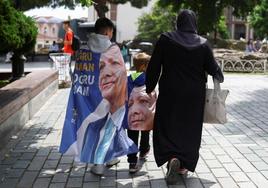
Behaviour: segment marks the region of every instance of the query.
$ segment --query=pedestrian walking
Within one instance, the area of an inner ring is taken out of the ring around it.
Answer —
[[[146,92],[151,93],[159,81],[159,93],[156,106],[156,111],[154,120],[153,139],[154,154],[157,166],[161,166],[168,161],[166,178],[168,184],[175,184],[179,179],[178,175],[187,173],[188,170],[194,172],[199,158],[199,150],[201,141],[206,85],[206,73],[213,76],[213,78],[223,82],[223,75],[220,68],[214,58],[212,50],[209,47],[206,39],[197,34],[197,25],[196,16],[194,12],[190,10],[183,10],[178,14],[177,21],[176,30],[172,32],[163,33],[157,42],[146,72]]]
[[[150,129],[153,123],[154,109],[156,98],[156,93],[153,97],[152,95],[148,96],[145,92],[145,90],[143,91],[145,83],[145,74],[148,63],[150,59],[150,56],[144,53],[137,53],[134,58],[134,65],[136,72],[135,72],[128,76],[128,93],[129,97],[128,126],[128,135],[138,147],[139,144],[139,160],[145,160],[150,150],[149,137],[150,139]],[[133,153],[128,155],[129,173],[135,173],[139,170],[137,153]],[[138,142],[140,134],[140,145]]]
[[[64,41],[63,40],[64,48],[63,46],[62,50],[64,53],[68,53],[72,55],[73,55],[74,51],[72,49],[72,45],[74,33],[73,32],[70,25],[70,20],[67,20],[63,21],[63,28],[65,32]]]
[[[97,175],[104,175],[105,165],[109,167],[120,162],[118,157],[137,152],[138,148],[130,138],[128,138],[125,128],[124,119],[126,115],[127,89],[127,73],[121,52],[118,46],[110,41],[113,35],[114,25],[108,18],[99,18],[95,24],[95,33],[90,34],[87,45],[82,45],[77,54],[73,77],[73,82],[70,94],[63,131],[60,149],[60,152],[65,154],[74,155],[76,159],[81,162],[94,164],[89,171]]]

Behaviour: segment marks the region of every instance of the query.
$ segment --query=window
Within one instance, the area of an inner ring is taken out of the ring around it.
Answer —
[[[52,31],[52,33],[55,34],[55,28],[53,26]]]
[[[44,34],[48,33],[47,32],[47,27],[45,27],[44,30]]]

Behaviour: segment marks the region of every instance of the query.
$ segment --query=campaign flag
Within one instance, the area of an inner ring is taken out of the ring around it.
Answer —
[[[135,72],[128,76],[128,116],[128,129],[132,130],[141,131],[148,131],[153,129],[153,123],[155,111],[156,102],[157,98],[157,94],[155,90],[149,95],[146,93],[145,80],[145,73],[143,72]]]
[[[97,164],[103,164],[112,160],[117,157],[138,152],[137,146],[127,136],[124,123],[126,118],[126,104],[127,94],[126,90],[127,84],[126,70],[120,50],[117,45],[113,45],[102,54],[93,52],[86,46],[80,48],[76,55],[76,61],[74,71],[72,77],[72,86],[70,92],[63,129],[60,150],[61,153],[75,156],[76,161]]]

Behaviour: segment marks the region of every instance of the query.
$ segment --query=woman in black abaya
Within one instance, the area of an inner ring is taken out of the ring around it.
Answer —
[[[172,185],[178,181],[178,174],[184,174],[189,170],[193,172],[195,170],[199,156],[199,150],[201,141],[203,118],[205,99],[206,77],[206,72],[223,83],[223,75],[219,67],[214,58],[212,50],[209,47],[206,40],[197,34],[197,26],[195,12],[188,10],[182,10],[177,17],[177,30],[175,31],[162,34],[156,44],[154,51],[147,69],[146,80],[146,92],[151,93],[159,81],[159,94],[157,102],[156,111],[154,122],[153,140],[155,160],[158,166],[162,166],[164,163],[168,162],[167,182]]]

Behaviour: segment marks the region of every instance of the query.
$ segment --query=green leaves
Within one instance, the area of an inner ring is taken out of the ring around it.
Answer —
[[[107,1],[108,2],[115,4],[123,4],[127,2],[130,2],[132,6],[139,8],[141,8],[148,5],[148,0],[8,0],[13,3],[14,7],[19,10],[25,11],[30,9],[43,7],[46,6],[50,6],[54,8],[62,6],[72,9],[74,9],[79,3],[80,5],[88,7],[94,5],[105,6],[108,8],[106,5]]]
[[[154,40],[162,33],[173,29],[175,24],[176,16],[180,9],[185,9],[185,8],[193,10],[197,14],[198,30],[199,34],[205,35],[206,34],[216,30],[220,34],[222,38],[228,38],[229,34],[226,25],[226,21],[223,15],[223,11],[225,7],[230,6],[234,7],[234,14],[238,16],[245,17],[254,7],[260,1],[258,0],[205,0],[159,0],[153,9],[151,13],[144,14],[138,21],[138,34],[137,38],[145,40]],[[262,12],[268,10],[268,5],[267,5],[259,11],[258,16],[254,15],[254,19],[257,27],[266,26],[268,22],[264,23],[256,23],[262,18],[268,20],[268,12]],[[266,34],[268,30],[268,25],[266,30],[265,28]],[[268,0],[263,0],[267,2]]]
[[[226,21],[225,17],[223,16],[222,15],[217,26],[217,30],[222,38],[224,39],[228,39],[230,36],[228,35],[230,35],[227,28]]]
[[[268,0],[262,0],[262,2],[254,8],[254,9],[251,13],[249,17],[250,24],[253,26],[255,34],[259,37],[262,38],[266,37],[268,34]]]
[[[88,7],[93,5],[94,1],[93,3],[93,0],[80,0],[81,5],[84,6]]]
[[[164,32],[173,30],[175,28],[175,24],[177,13],[172,10],[173,9],[172,5],[167,6],[163,8],[156,4],[156,6],[155,4],[151,13],[147,13],[140,17],[138,21],[138,33],[139,31],[137,38],[142,40],[153,41],[157,40],[160,34]]]
[[[17,52],[26,52],[30,50],[34,47],[36,41],[37,31],[37,27],[35,26],[35,22],[29,17],[25,16],[22,12],[18,11],[12,7],[8,0],[1,0],[0,3],[0,39],[1,43],[0,48],[0,52],[16,51]]]

